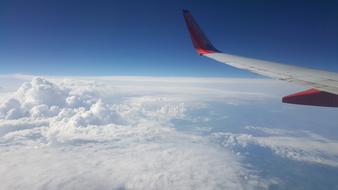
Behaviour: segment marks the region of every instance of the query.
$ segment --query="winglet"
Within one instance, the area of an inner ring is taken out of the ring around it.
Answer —
[[[200,28],[188,10],[182,10],[183,14],[187,27],[189,31],[192,42],[195,49],[199,55],[202,55],[211,53],[215,53],[219,52],[211,43],[207,38],[206,36]]]

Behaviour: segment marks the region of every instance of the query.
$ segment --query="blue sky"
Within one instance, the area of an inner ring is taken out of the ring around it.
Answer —
[[[338,72],[338,1],[261,1],[168,1],[84,1],[76,0],[68,1],[64,0],[54,1],[0,1],[0,61],[1,67],[0,74],[7,74],[16,73],[46,75],[136,75],[167,76],[206,76],[229,77],[257,77],[255,75],[223,65],[199,56],[193,50],[181,13],[181,9],[189,9],[216,47],[224,52],[302,66],[318,68]]]

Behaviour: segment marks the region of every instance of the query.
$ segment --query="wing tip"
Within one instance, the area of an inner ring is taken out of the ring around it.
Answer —
[[[193,45],[198,54],[201,55],[212,53],[218,53],[221,51],[218,51],[208,39],[197,23],[194,19],[189,10],[185,9],[182,9],[183,15],[190,35]]]

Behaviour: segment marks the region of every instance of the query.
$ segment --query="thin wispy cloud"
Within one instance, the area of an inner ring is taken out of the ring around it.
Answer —
[[[256,136],[249,133],[245,134],[245,133],[238,134],[230,133],[214,133],[210,137],[227,147],[233,147],[237,146],[246,147],[250,145],[257,145],[262,147],[271,149],[274,153],[285,158],[299,161],[303,161],[316,164],[321,164],[336,167],[338,167],[338,141],[326,138],[308,131],[286,130],[279,129],[267,128],[254,127],[250,126],[245,129],[253,130],[257,130],[265,133],[265,136]]]

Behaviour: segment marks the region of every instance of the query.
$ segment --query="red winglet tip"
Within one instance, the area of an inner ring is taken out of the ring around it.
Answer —
[[[197,48],[196,50],[199,55],[203,55],[211,53],[218,53],[215,51],[209,50]]]

